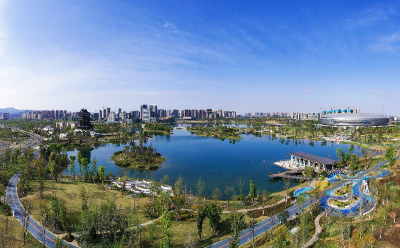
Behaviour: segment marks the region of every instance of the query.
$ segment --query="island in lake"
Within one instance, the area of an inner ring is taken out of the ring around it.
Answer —
[[[141,141],[137,147],[133,142],[133,146],[125,146],[124,150],[115,152],[111,158],[117,166],[128,168],[143,169],[151,170],[158,169],[165,159],[165,158],[161,157],[161,154],[157,152],[157,149],[152,147],[152,144],[148,147],[142,145]]]

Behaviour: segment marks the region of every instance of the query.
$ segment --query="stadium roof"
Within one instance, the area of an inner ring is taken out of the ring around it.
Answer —
[[[299,151],[300,152],[292,153],[288,153],[291,155],[309,160],[312,162],[321,163],[319,164],[328,165],[333,165],[334,161],[335,163],[336,161],[331,159],[318,156],[303,152]]]

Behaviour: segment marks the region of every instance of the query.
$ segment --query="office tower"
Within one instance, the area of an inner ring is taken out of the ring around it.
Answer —
[[[117,116],[115,112],[110,112],[108,118],[108,122],[115,122],[117,118]]]
[[[140,111],[141,120],[144,122],[150,122],[148,121],[155,122],[157,119],[157,105],[153,104],[144,104],[142,105],[141,105],[140,109],[141,113]]]

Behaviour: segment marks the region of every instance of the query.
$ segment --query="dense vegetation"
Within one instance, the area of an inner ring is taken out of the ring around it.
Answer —
[[[242,139],[239,135],[242,133],[236,128],[224,126],[217,126],[219,125],[211,126],[207,126],[197,125],[192,127],[188,127],[187,130],[192,133],[194,133],[199,136],[203,136],[214,137],[222,139]]]
[[[165,159],[161,157],[161,154],[157,152],[157,149],[152,147],[152,145],[148,146],[150,147],[143,146],[141,142],[137,147],[133,141],[131,146],[126,146],[123,151],[118,151],[113,154],[112,159],[117,166],[134,168],[143,169],[157,169],[160,165]]]
[[[12,129],[8,127],[3,127],[5,128],[0,128],[0,139],[10,141],[20,140],[22,137],[22,139],[27,138],[30,136],[24,132],[17,131],[13,131]]]
[[[166,125],[159,123],[153,123],[147,122],[144,127],[145,129],[145,131],[160,132],[164,132],[168,134],[172,133],[172,129],[173,130],[172,126]]]

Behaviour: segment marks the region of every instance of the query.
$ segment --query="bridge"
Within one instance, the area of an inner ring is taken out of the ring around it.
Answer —
[[[185,127],[175,127],[172,129],[177,130],[187,130],[187,128]]]
[[[303,171],[302,169],[297,169],[299,170],[294,170],[282,172],[281,173],[271,174],[268,176],[272,179],[276,179],[281,178],[295,180],[314,180],[312,179],[314,178],[310,177],[299,176],[299,174],[301,175]]]

